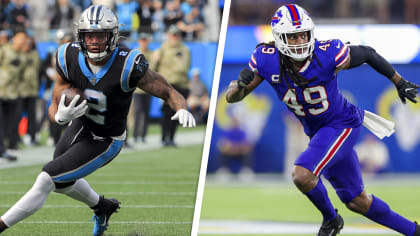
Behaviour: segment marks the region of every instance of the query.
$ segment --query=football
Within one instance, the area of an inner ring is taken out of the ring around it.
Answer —
[[[85,98],[84,95],[83,91],[81,89],[75,88],[71,87],[73,88],[69,88],[62,90],[61,95],[56,97],[56,103],[59,104],[61,97],[62,94],[64,94],[66,95],[64,104],[66,105],[64,106],[68,106],[74,97],[78,94],[80,95],[80,97],[76,104],[76,106],[80,104],[84,99]]]

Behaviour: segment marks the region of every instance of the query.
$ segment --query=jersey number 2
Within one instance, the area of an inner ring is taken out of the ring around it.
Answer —
[[[105,124],[105,114],[107,105],[106,96],[100,91],[90,89],[86,89],[84,92],[87,99],[87,102],[89,107],[85,115],[87,117],[93,121],[98,124],[103,125]]]
[[[323,106],[316,108],[311,108],[307,111],[312,115],[318,115],[326,111],[329,107],[329,103],[327,94],[324,86],[316,86],[314,87],[308,87],[303,90],[303,96],[306,103],[313,105],[317,104],[321,104]],[[296,94],[295,89],[288,89],[282,100],[289,107],[294,110],[294,113],[299,116],[306,116],[303,106],[297,102],[297,98]],[[317,98],[313,98],[312,94],[318,94]]]

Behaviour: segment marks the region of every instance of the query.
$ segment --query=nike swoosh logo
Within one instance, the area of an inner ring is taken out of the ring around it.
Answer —
[[[412,90],[414,90],[414,88],[406,88],[405,91],[406,93]]]
[[[107,217],[105,215],[104,223],[99,226],[105,227],[106,225],[106,221]]]
[[[337,46],[337,48],[340,48],[340,42]]]

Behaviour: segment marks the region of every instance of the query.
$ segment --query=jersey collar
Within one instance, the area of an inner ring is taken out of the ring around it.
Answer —
[[[101,80],[108,71],[111,66],[112,65],[118,50],[118,46],[112,54],[111,58],[109,59],[108,60],[96,74],[90,71],[86,63],[85,57],[82,52],[79,52],[78,59],[79,65],[82,72],[85,77],[88,78],[89,82],[94,86]]]

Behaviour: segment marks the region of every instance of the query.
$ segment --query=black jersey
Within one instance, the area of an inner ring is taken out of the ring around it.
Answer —
[[[144,57],[139,50],[132,50],[120,46],[116,48],[106,63],[95,75],[89,68],[88,63],[83,53],[79,51],[79,45],[76,43],[68,43],[61,46],[57,51],[56,66],[57,71],[62,78],[72,84],[72,87],[78,88],[84,91],[84,95],[88,102],[88,109],[85,115],[79,118],[82,122],[84,127],[88,129],[98,136],[105,137],[109,137],[122,135],[126,128],[126,123],[133,92],[137,86],[138,82],[147,70],[148,64]]]

